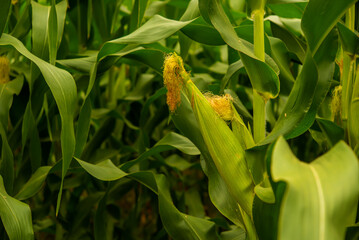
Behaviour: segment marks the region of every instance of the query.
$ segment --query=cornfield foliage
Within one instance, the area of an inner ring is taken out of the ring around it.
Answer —
[[[359,52],[359,3],[353,0],[80,0],[0,0],[0,239],[20,240],[41,239],[84,239],[107,240],[114,239],[259,240],[338,240],[359,239],[359,217],[358,213],[359,185],[359,70],[356,63]]]

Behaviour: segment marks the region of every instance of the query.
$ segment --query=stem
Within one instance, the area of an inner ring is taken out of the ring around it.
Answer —
[[[348,120],[350,113],[352,93],[353,89],[352,90],[353,84],[353,79],[355,79],[355,63],[352,57],[346,54],[343,50],[343,63],[342,86],[342,122],[345,134],[345,139],[350,143],[350,125],[348,125]],[[354,31],[355,25],[355,5],[353,5],[348,11],[346,15],[346,25],[350,30]]]
[[[264,98],[255,90],[253,88],[253,122],[254,140],[256,143],[265,138],[266,130],[265,131],[266,123],[265,106],[266,102]],[[264,35],[264,23],[263,19],[264,15],[264,9],[257,10],[253,11],[252,16],[254,20],[254,52],[258,59],[264,62],[265,58]]]
[[[253,122],[254,128],[253,126],[254,137],[254,141],[257,143],[261,140],[265,138],[265,134],[266,132],[265,128],[266,124],[265,117],[266,116],[265,111],[265,103],[266,105],[264,98],[255,90],[253,90]]]
[[[263,61],[265,60],[265,56],[264,37],[264,20],[263,22],[264,15],[264,11],[262,10],[255,10],[252,14],[253,19],[254,17],[254,51],[255,55],[259,58],[259,60]]]

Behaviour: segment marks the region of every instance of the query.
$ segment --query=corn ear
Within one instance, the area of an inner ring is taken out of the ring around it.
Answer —
[[[252,206],[254,195],[254,185],[245,158],[243,149],[237,139],[224,120],[222,120],[216,112],[212,108],[207,100],[190,79],[186,83],[187,94],[192,103],[192,107],[199,125],[201,133],[212,158],[220,174],[226,183],[231,193],[248,216],[252,216]]]

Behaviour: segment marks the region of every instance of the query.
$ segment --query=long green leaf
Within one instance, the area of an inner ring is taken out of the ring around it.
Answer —
[[[158,194],[159,210],[162,221],[168,233],[175,239],[190,239],[199,240],[216,239],[214,224],[213,222],[181,213],[174,205],[172,201],[168,187],[168,182],[165,176],[161,175],[155,175],[151,172],[137,172],[129,174],[122,171],[118,168],[109,160],[107,160],[95,165],[76,159],[85,170],[93,176],[101,180],[108,181],[116,180],[126,176],[130,177],[138,181]]]
[[[3,179],[0,175],[0,215],[6,231],[8,235],[10,240],[29,240],[34,239],[34,235],[32,227],[31,211],[28,205],[20,201],[9,196],[5,190],[4,185]]]
[[[90,174],[95,177],[103,181],[112,181],[117,180],[127,175],[127,174],[118,168],[113,164],[111,160],[108,159],[97,164],[96,165],[88,163],[79,159],[75,158],[80,165]]]
[[[55,34],[54,29],[50,29],[48,24],[50,18],[51,6],[45,6],[38,3],[34,1],[31,1],[32,11],[32,45],[33,43],[32,53],[41,58],[45,60],[49,59],[49,42],[48,42],[50,34],[54,36],[56,35],[52,43],[52,45],[56,45],[56,52],[61,40],[64,28],[67,5],[67,1],[62,1],[56,5],[56,14],[53,16],[56,17],[56,20],[52,19],[51,22],[55,24],[56,21],[56,32]],[[55,49],[50,50],[55,52]]]
[[[343,49],[346,53],[352,56],[352,55],[359,54],[359,39],[358,35],[354,32],[352,31],[343,24],[340,22],[338,22],[337,25],[338,30],[339,34]]]
[[[313,54],[315,53],[327,35],[349,7],[357,1],[355,0],[344,0],[331,2],[326,0],[310,0],[304,12],[302,19],[302,28],[307,40],[310,49]]]
[[[11,4],[11,0],[5,0],[1,2],[0,17],[0,38],[2,34],[6,25],[10,10]]]
[[[329,89],[331,80],[334,73],[335,60],[335,56],[337,48],[337,44],[334,32],[331,32],[323,43],[313,58],[310,52],[308,50],[302,69],[298,76],[292,89],[287,102],[272,131],[260,144],[266,144],[275,141],[281,134],[289,138],[298,136],[307,130],[314,122],[316,112],[327,93]]]
[[[159,141],[152,148],[147,151],[143,153],[137,158],[131,161],[124,163],[121,167],[121,169],[125,171],[127,170],[134,165],[139,163],[144,160],[153,155],[161,152],[170,150],[175,149],[177,149],[187,154],[192,155],[196,155],[200,154],[200,153],[195,145],[187,138],[181,135],[171,132],[164,137]]]
[[[166,38],[170,36],[191,22],[192,20],[188,21],[180,22],[182,21],[177,21],[165,18],[159,15],[156,15],[153,17],[143,25],[135,31],[130,34],[125,36],[105,43],[98,56],[98,59],[102,59],[103,57],[117,52],[123,48],[122,44],[146,44],[156,42],[162,39]],[[117,48],[120,47],[120,49]]]
[[[20,41],[4,33],[0,39],[0,45],[4,46],[9,45],[13,46],[19,52],[38,66],[46,81],[54,97],[58,107],[61,117],[62,128],[61,133],[62,162],[62,179],[64,179],[72,158],[75,148],[75,140],[73,122],[76,101],[77,97],[76,86],[73,77],[69,73],[50,64],[30,53]],[[59,193],[59,201],[61,200],[62,187]],[[58,210],[60,202],[58,201],[57,210]]]
[[[130,25],[129,32],[133,32],[135,30],[140,27],[145,11],[147,7],[148,1],[149,0],[135,0],[131,14],[130,19]]]
[[[294,156],[285,140],[281,137],[275,144],[272,155],[271,172],[274,181],[283,181],[287,183],[287,187],[282,201],[281,210],[279,221],[279,239],[300,239],[317,240],[344,239],[346,227],[355,222],[356,212],[359,194],[359,163],[351,149],[345,143],[340,142],[327,153],[309,164],[301,162]]]
[[[8,193],[12,194],[13,185],[14,177],[14,159],[13,152],[9,144],[7,135],[8,127],[9,112],[13,102],[13,96],[14,94],[18,95],[22,89],[24,78],[21,74],[17,78],[5,84],[0,84],[0,134],[2,141],[2,146],[0,168],[0,173],[5,180],[5,187]]]
[[[55,1],[52,1],[52,4],[50,8],[50,14],[49,12],[48,22],[49,32],[47,38],[48,36],[49,50],[49,62],[54,65],[56,60],[57,52],[57,34],[58,29],[57,18],[57,13],[55,3]]]
[[[199,3],[201,13],[204,18],[208,17],[213,25],[221,35],[224,41],[231,47],[239,51],[240,53],[241,59],[248,73],[253,88],[268,98],[273,98],[277,96],[279,92],[279,87],[278,68],[272,59],[268,56],[266,56],[266,63],[259,60],[254,54],[252,45],[246,41],[238,37],[223,9],[219,0],[208,0],[210,1],[200,0]]]
[[[204,219],[195,217],[181,213],[173,204],[170,193],[168,190],[168,182],[163,175],[157,175],[156,180],[158,188],[159,210],[162,222],[170,236],[175,239],[202,240],[206,240],[217,239],[215,232],[214,223]]]
[[[27,182],[26,182],[15,196],[16,199],[20,200],[24,200],[30,198],[36,194],[41,188],[51,168],[50,166],[45,166],[38,168],[36,171]]]
[[[41,163],[42,156],[41,155],[41,145],[38,132],[34,114],[33,115],[31,100],[30,100],[27,105],[25,111],[22,127],[22,141],[21,156],[22,156],[24,151],[27,140],[30,139],[30,145],[29,147],[31,163],[32,170],[33,172],[38,168],[40,167]]]

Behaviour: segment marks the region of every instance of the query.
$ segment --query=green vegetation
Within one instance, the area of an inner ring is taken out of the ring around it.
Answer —
[[[112,239],[277,240],[347,240],[359,238],[359,69],[356,64],[359,53],[359,5],[353,0],[142,0],[2,0],[0,12],[0,239],[20,240],[43,239],[69,240],[82,239],[108,240]]]

